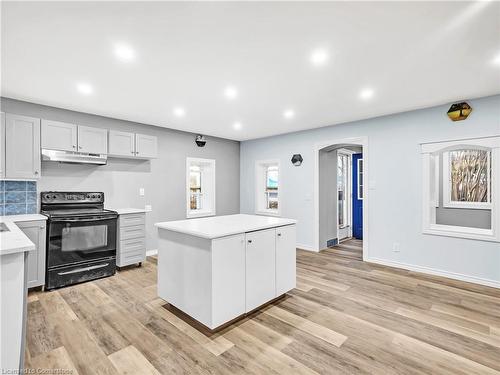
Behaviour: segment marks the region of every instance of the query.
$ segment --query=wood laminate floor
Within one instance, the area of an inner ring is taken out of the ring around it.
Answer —
[[[156,296],[156,260],[150,257],[141,268],[128,268],[111,277],[50,292],[29,294],[26,361],[27,368],[69,369],[74,374],[377,374],[500,374],[500,290],[366,263],[359,260],[360,249],[351,251],[345,247],[360,247],[361,242],[351,241],[334,248],[315,253],[297,250],[297,288],[284,298],[216,334],[211,335],[200,332],[164,307],[165,302]]]

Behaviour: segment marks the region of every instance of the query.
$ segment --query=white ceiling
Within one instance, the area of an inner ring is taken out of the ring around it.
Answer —
[[[3,96],[59,107],[226,138],[244,140],[329,125],[477,97],[500,93],[500,64],[491,63],[500,52],[500,2],[434,2],[277,2],[273,3],[173,2],[112,2],[100,3],[78,2],[2,2],[1,92]],[[125,43],[134,49],[135,59],[129,62],[118,61],[113,50],[116,43]],[[318,48],[328,51],[328,59],[323,66],[312,66],[309,55]],[[238,98],[227,100],[223,91],[230,84],[238,90]],[[83,95],[75,87],[82,82],[92,85],[93,94]],[[360,91],[365,88],[374,89],[374,96],[368,100],[359,99]],[[185,109],[185,117],[177,118],[173,112],[177,106]],[[295,115],[294,119],[285,119],[282,112],[293,108]],[[234,130],[233,123],[241,122],[241,130]]]

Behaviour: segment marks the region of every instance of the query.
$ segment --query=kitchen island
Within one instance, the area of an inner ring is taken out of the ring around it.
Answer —
[[[235,319],[248,313],[282,295],[295,287],[296,279],[296,220],[264,216],[238,214],[158,223],[155,224],[159,232],[158,255],[158,294],[164,300],[212,330],[216,329]]]

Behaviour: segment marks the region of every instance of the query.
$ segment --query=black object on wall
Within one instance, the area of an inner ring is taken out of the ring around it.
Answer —
[[[292,164],[295,166],[300,166],[302,164],[303,160],[301,154],[294,154],[291,159]]]
[[[205,146],[207,141],[203,135],[197,135],[195,141],[198,147],[203,147]]]

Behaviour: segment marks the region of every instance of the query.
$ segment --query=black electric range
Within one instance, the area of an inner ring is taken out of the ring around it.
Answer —
[[[100,192],[41,192],[41,213],[48,217],[47,234],[46,275],[45,289],[52,289],[113,275],[116,270],[116,250],[117,222],[118,214],[113,211],[104,209],[104,193]]]

